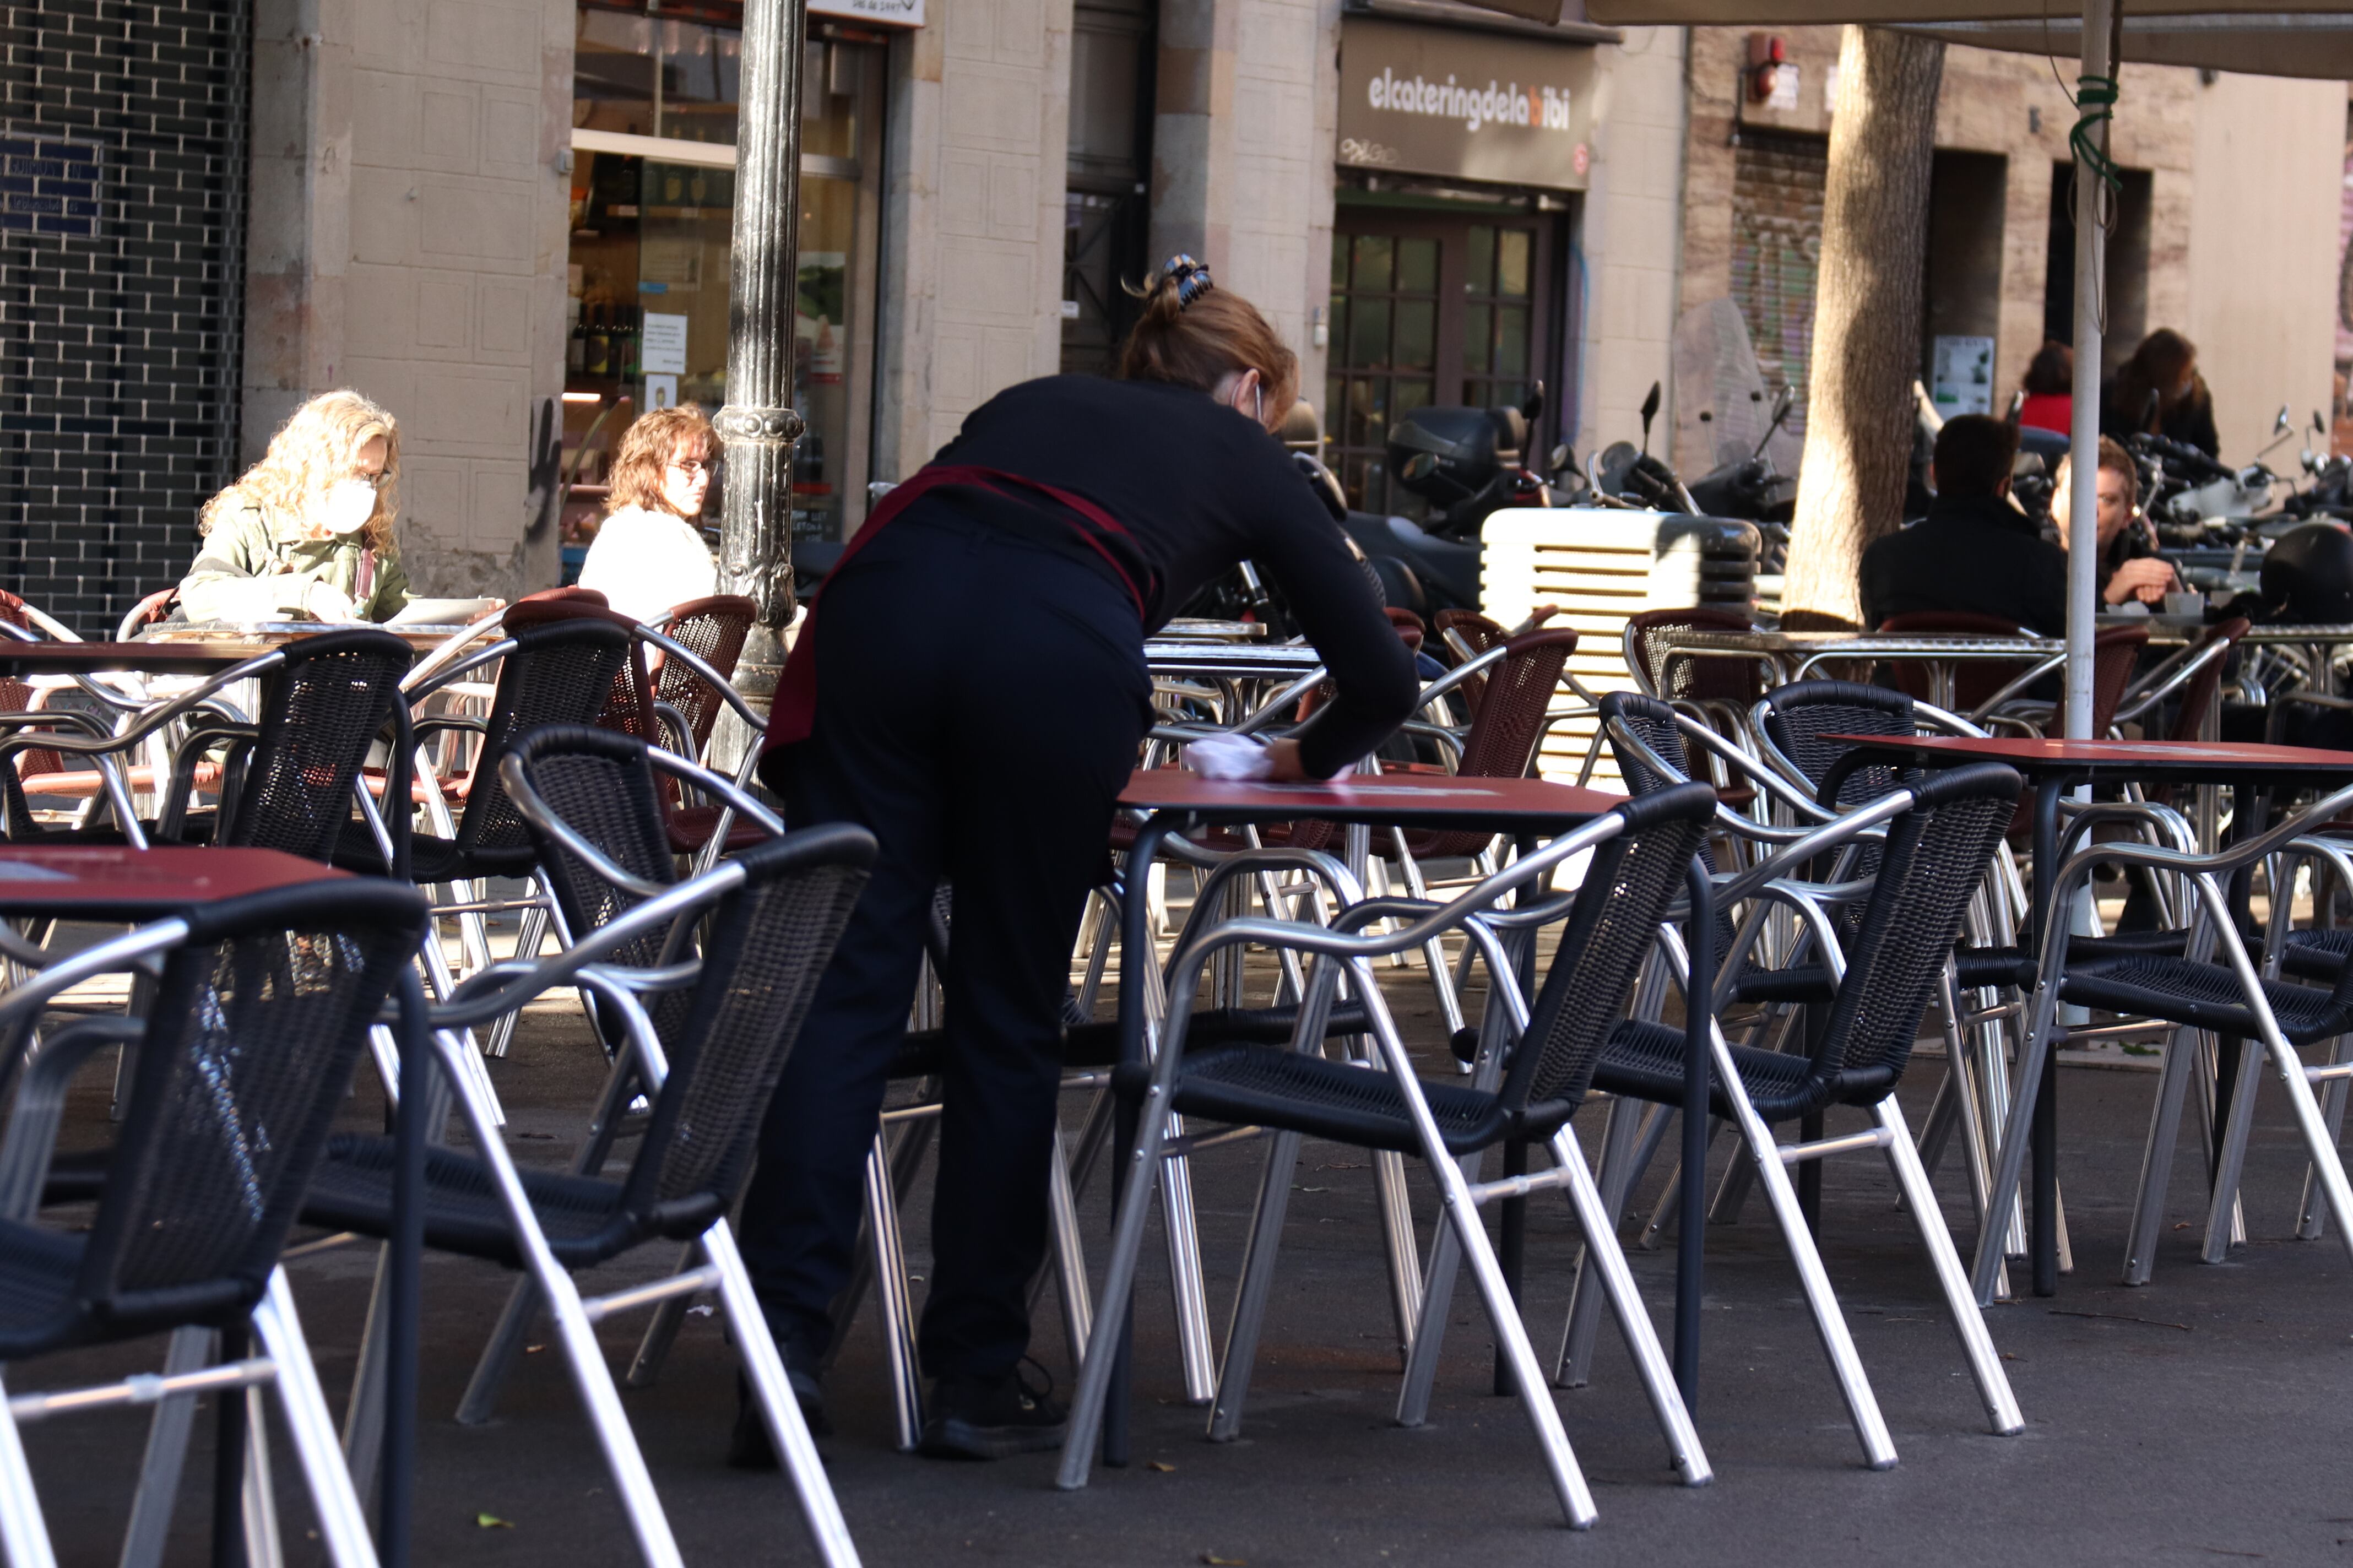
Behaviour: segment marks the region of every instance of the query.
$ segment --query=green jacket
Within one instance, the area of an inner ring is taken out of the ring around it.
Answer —
[[[253,501],[216,521],[179,589],[182,611],[190,621],[269,621],[307,614],[306,596],[310,584],[322,579],[354,600],[357,614],[370,622],[382,622],[397,614],[411,599],[407,577],[396,548],[375,554],[361,543],[358,535],[315,540],[304,538],[299,520]],[[358,588],[364,557],[375,555],[371,587],[364,595]]]

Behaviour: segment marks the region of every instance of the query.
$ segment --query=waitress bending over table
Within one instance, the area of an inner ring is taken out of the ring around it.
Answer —
[[[742,1247],[803,1409],[823,1429],[818,1372],[832,1330],[828,1306],[849,1280],[859,1228],[863,1168],[918,978],[927,912],[939,882],[954,886],[953,937],[945,966],[945,1100],[933,1220],[934,1263],[918,1351],[933,1386],[922,1447],[926,1455],[985,1458],[1060,1445],[1063,1408],[1018,1371],[1030,1342],[1026,1287],[1045,1256],[1061,1016],[1077,927],[1153,710],[1142,643],[1213,577],[1247,556],[1279,578],[1337,689],[1305,729],[1270,746],[1261,762],[1274,779],[1327,778],[1362,758],[1410,713],[1418,689],[1409,657],[1339,531],[1271,435],[1295,397],[1298,363],[1257,310],[1179,256],[1151,283],[1116,381],[1065,374],[1012,386],[975,411],[934,462],[888,495],[849,543],[802,629],[778,692],[761,766],[796,827],[848,820],[875,832],[881,853],[775,1092],[742,1221]],[[731,1463],[772,1464],[756,1411],[740,1412]]]

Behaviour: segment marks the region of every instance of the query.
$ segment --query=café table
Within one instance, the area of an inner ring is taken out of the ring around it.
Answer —
[[[1854,768],[1873,763],[1940,766],[1988,761],[2006,763],[2025,775],[2036,793],[2032,812],[2033,892],[2023,952],[2039,955],[2042,932],[2053,916],[2049,899],[2057,866],[2059,801],[2072,788],[2105,784],[2221,784],[2233,787],[2233,839],[2261,831],[2259,793],[2271,788],[2335,788],[2353,778],[2353,753],[2260,743],[1996,737],[1841,735],[1829,738],[1854,747],[1832,768],[1820,793],[1829,800]],[[2033,1293],[2047,1297],[2056,1293],[2056,1051],[2046,1053],[2039,1084],[2016,1088],[2032,1101],[2031,1242]],[[2237,1043],[2226,1041],[2216,1098],[2217,1131],[2224,1124],[2236,1077]],[[2240,877],[2232,885],[2234,911],[2243,923],[2248,878]]]
[[[169,918],[201,905],[297,884],[348,879],[350,873],[270,848],[165,846],[144,849],[0,845],[0,918],[139,923]],[[380,1493],[385,1563],[402,1562],[413,1502],[421,1272],[424,1147],[422,1117],[406,1113],[427,1103],[431,1068],[425,1052],[401,1053],[395,1185],[396,1213],[402,1217],[388,1260],[387,1395]],[[235,1450],[220,1463],[239,1464],[242,1450]]]
[[[2056,670],[2066,656],[2064,639],[2029,636],[2005,637],[1948,633],[1893,634],[1833,631],[1788,631],[1763,627],[1744,631],[1688,628],[1662,634],[1663,656],[1716,657],[1748,654],[1771,670],[1777,686],[1807,679],[1823,664],[1900,659],[1927,666],[1937,706],[1951,708],[1956,665],[1973,662],[2025,663]]]
[[[1159,961],[1142,880],[1169,835],[1211,828],[1313,819],[1355,826],[1482,832],[1511,836],[1524,845],[1568,831],[1624,803],[1625,796],[1536,779],[1358,773],[1320,783],[1286,784],[1212,780],[1187,769],[1135,771],[1119,805],[1146,815],[1127,854],[1128,880],[1138,892],[1124,900],[1118,1022],[1122,1062],[1142,1065],[1147,1058],[1145,993],[1150,968]],[[1706,1184],[1685,1183],[1679,1249],[1674,1364],[1687,1406],[1694,1405]],[[1684,1158],[1692,1170],[1704,1163],[1707,1121],[1705,1033],[1687,1030]],[[1115,1468],[1127,1463],[1128,1357],[1132,1321],[1124,1327],[1103,1424],[1103,1462]],[[1136,1132],[1134,1115],[1124,1107],[1118,1115],[1117,1148],[1132,1149]],[[1694,963],[1693,984],[1704,988],[1706,971]],[[1709,1014],[1702,1005],[1686,1011],[1695,1022]]]
[[[181,646],[142,642],[19,641],[0,639],[0,674],[17,677],[88,675],[120,673],[210,676],[267,648],[248,649],[213,645]]]

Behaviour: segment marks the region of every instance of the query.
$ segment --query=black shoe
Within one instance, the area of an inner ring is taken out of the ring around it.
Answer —
[[[1059,1447],[1064,1441],[1067,1417],[1064,1408],[1051,1397],[1050,1384],[1043,1389],[1029,1387],[1017,1372],[995,1378],[947,1375],[935,1381],[919,1451],[927,1457],[986,1460]]]
[[[730,1468],[746,1470],[776,1470],[778,1461],[756,1399],[744,1374],[737,1373],[738,1406],[726,1460]],[[824,1408],[821,1383],[815,1358],[797,1354],[796,1347],[782,1347],[787,1381],[812,1438],[829,1437],[833,1432]]]

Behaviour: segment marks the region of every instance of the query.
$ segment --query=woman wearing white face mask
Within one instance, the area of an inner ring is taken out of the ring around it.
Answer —
[[[263,458],[205,506],[200,525],[206,539],[179,591],[182,613],[191,621],[259,621],[307,618],[326,622],[381,622],[397,614],[412,596],[394,539],[398,458],[398,430],[392,416],[354,392],[325,393],[301,406],[276,433]]]
[[[655,620],[674,606],[717,593],[717,564],[698,522],[708,497],[719,447],[707,417],[692,404],[647,413],[631,425],[620,442],[611,472],[608,510],[583,564],[578,585],[603,593],[612,609],[641,621]]]

